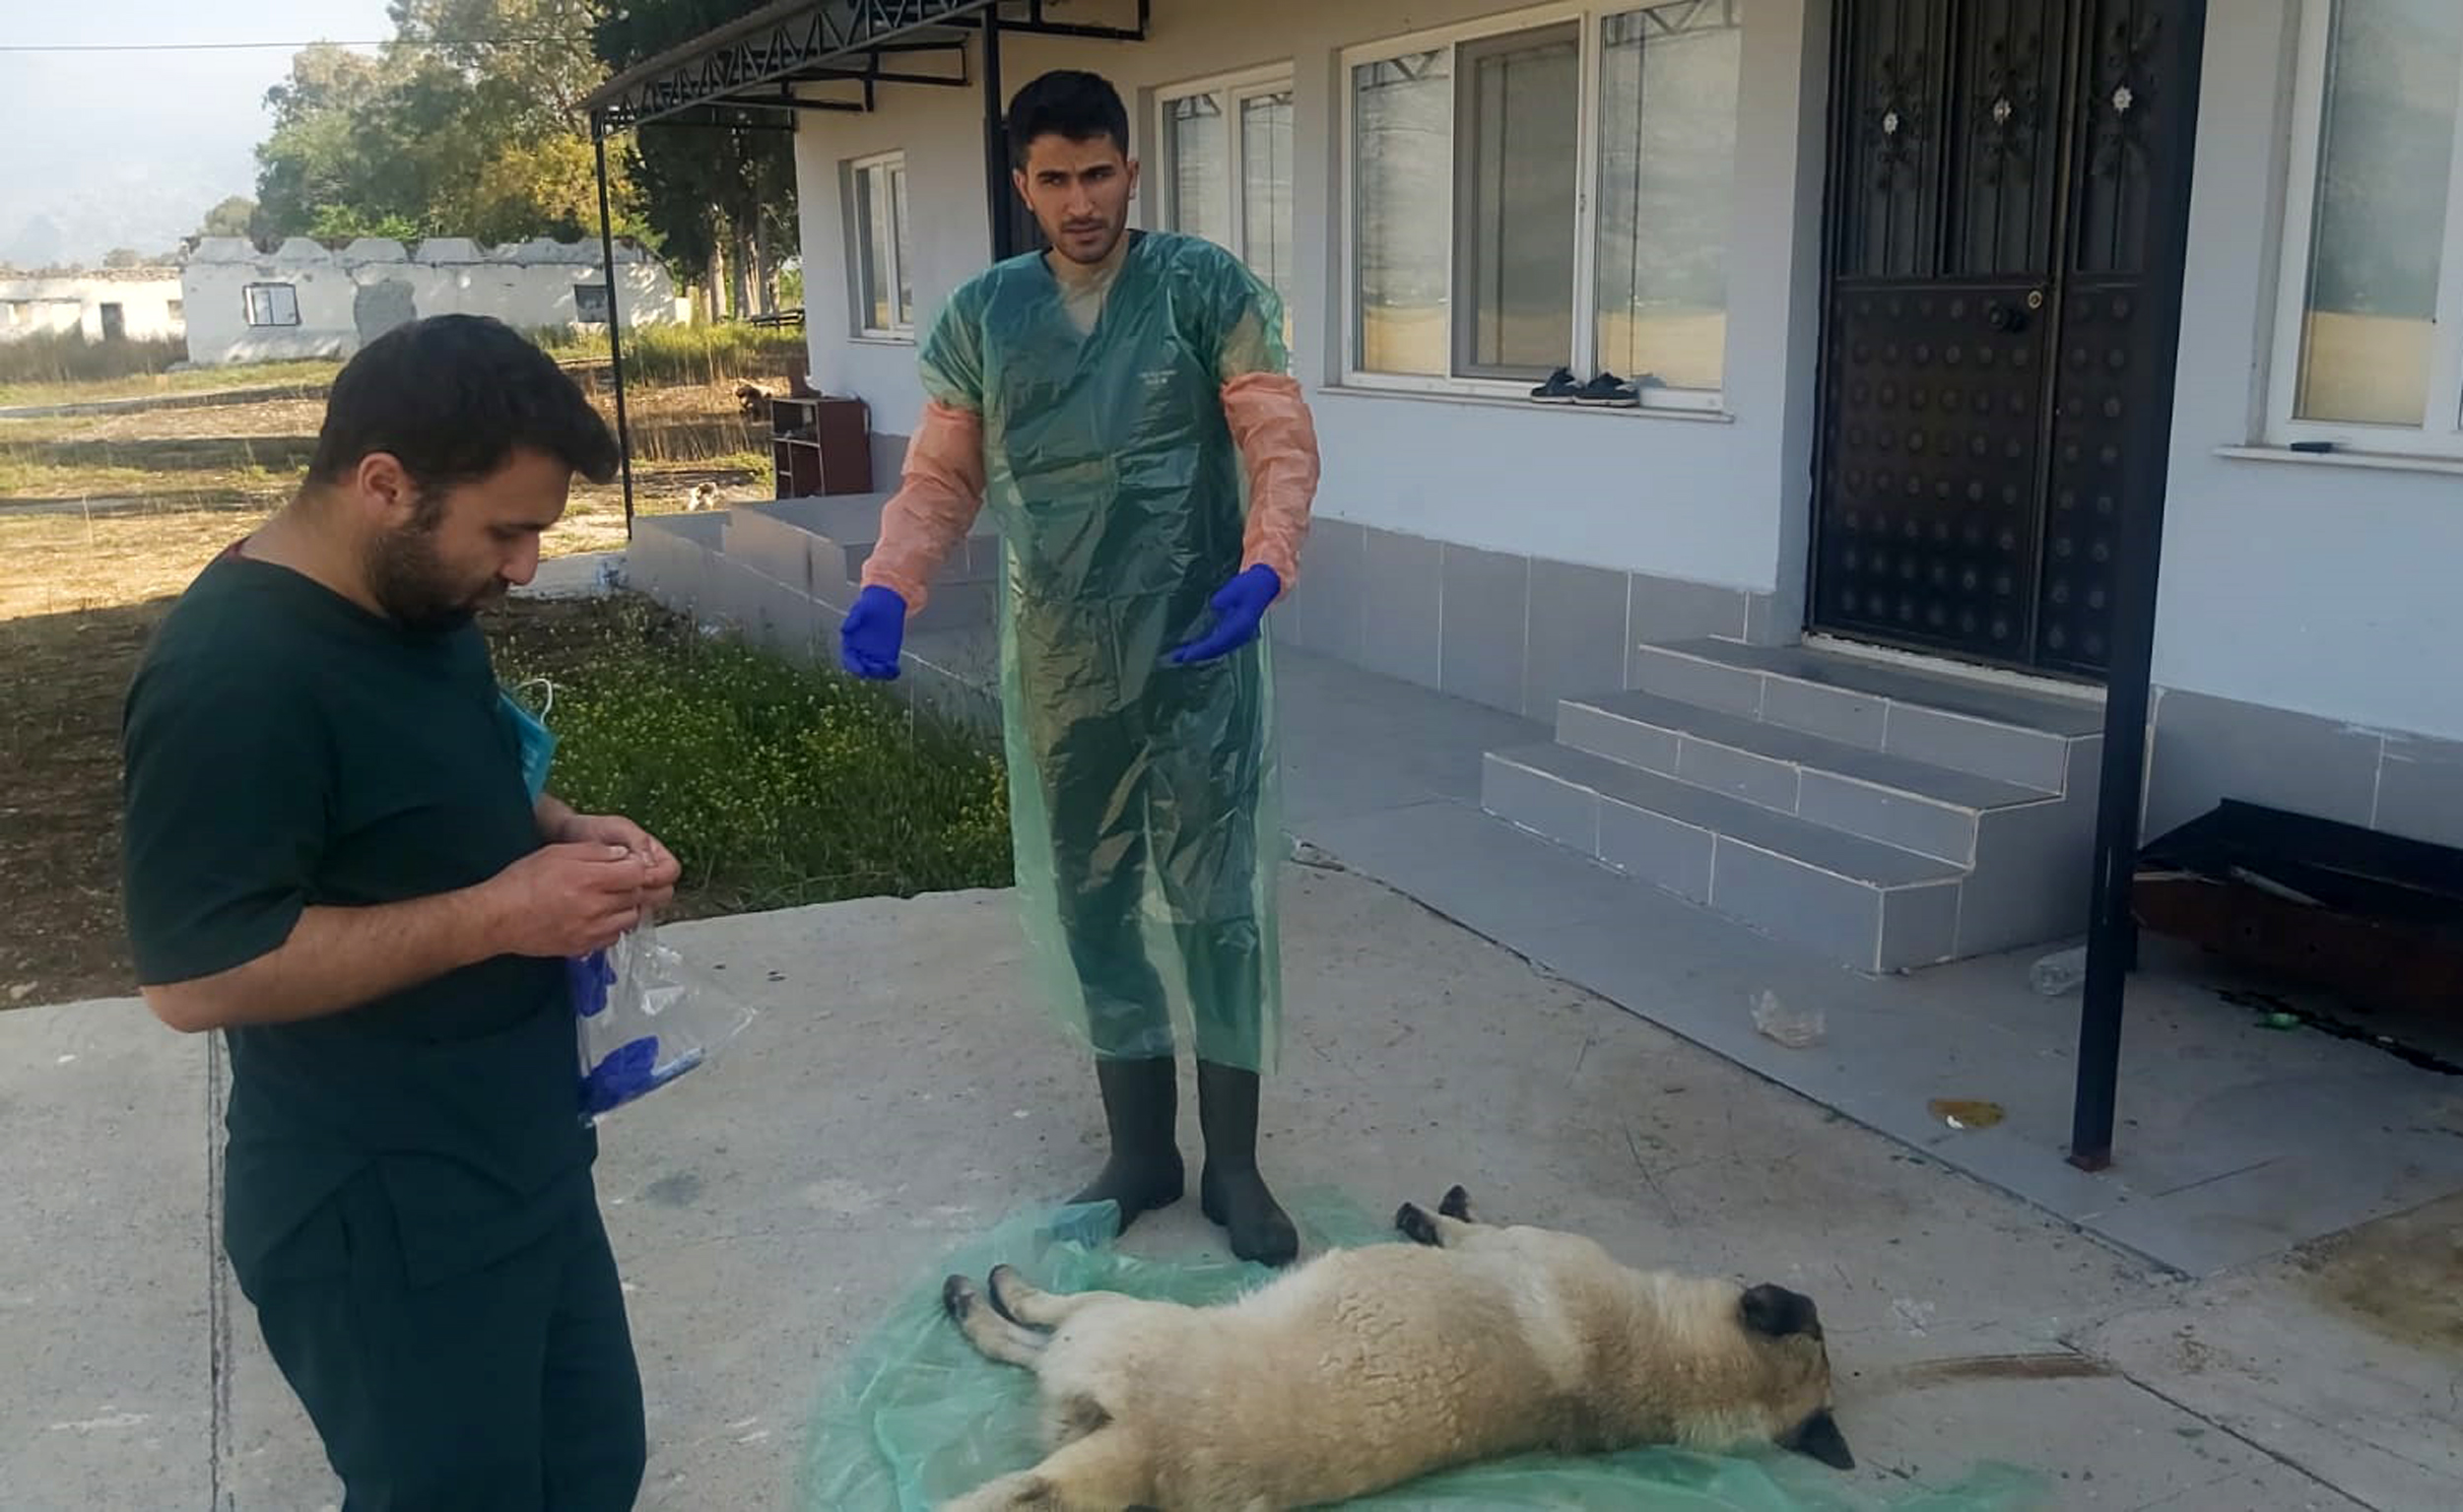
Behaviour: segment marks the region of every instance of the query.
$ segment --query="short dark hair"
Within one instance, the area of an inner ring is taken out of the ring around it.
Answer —
[[[1080,144],[1108,134],[1125,157],[1129,151],[1128,114],[1117,90],[1102,76],[1079,70],[1057,70],[1038,77],[1020,91],[1011,101],[1006,124],[1013,166],[1023,170],[1032,144],[1042,136],[1057,134]]]
[[[409,321],[378,336],[350,360],[333,382],[307,476],[315,484],[343,481],[369,454],[383,452],[395,457],[425,494],[488,477],[503,466],[518,447],[546,453],[594,483],[606,483],[616,472],[621,456],[609,427],[569,376],[536,345],[499,320],[452,313]]]

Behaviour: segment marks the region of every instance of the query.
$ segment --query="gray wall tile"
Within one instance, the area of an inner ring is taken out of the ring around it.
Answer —
[[[1797,814],[1813,822],[1963,865],[1973,861],[1977,814],[1828,772],[1808,769],[1803,773]]]
[[[1717,838],[1709,831],[1611,799],[1602,799],[1599,808],[1599,858],[1636,878],[1701,904],[1709,901],[1713,852]]]
[[[1525,657],[1523,713],[1532,719],[1553,720],[1561,697],[1616,691],[1624,687],[1629,582],[1627,575],[1600,568],[1534,559],[1530,565],[1528,638]]]
[[[1432,540],[1371,529],[1365,532],[1361,603],[1363,639],[1361,665],[1367,670],[1431,689],[1439,686],[1441,675],[1439,639],[1442,549]]]
[[[1881,905],[1877,889],[1722,837],[1716,851],[1710,902],[1715,908],[1863,971],[1875,971],[1881,941]]]
[[[1592,857],[1598,854],[1600,798],[1594,791],[1491,755],[1485,759],[1482,801],[1486,811]]]
[[[1883,749],[1893,755],[2050,792],[2060,792],[2068,774],[2070,745],[2063,738],[1899,702],[1891,709]]]
[[[1771,722],[1878,752],[1884,741],[1889,704],[1882,698],[1792,678],[1773,677],[1764,690],[1763,716]]]
[[[1557,727],[1560,742],[1573,749],[1644,769],[1674,775],[1682,737],[1677,732],[1635,722],[1584,703],[1562,705]]]
[[[2318,717],[2176,690],[2165,691],[2158,707],[2145,829],[2150,838],[2200,816],[2222,799],[2231,798],[2363,826],[2370,824],[2376,805],[2382,738]]]
[[[2463,846],[2463,744],[2421,737],[2391,736],[2386,739],[2376,805],[2375,828],[2440,845]]]
[[[1910,970],[1938,963],[1953,956],[1961,903],[1960,883],[1946,883],[1895,889],[1884,895],[1879,964],[1883,971]]]
[[[1747,634],[1748,596],[1743,590],[1636,573],[1630,578],[1629,651],[1637,646],[1712,636],[1736,640]]]
[[[1275,611],[1277,619],[1288,619],[1296,643],[1307,650],[1357,664],[1362,657],[1367,529],[1352,522],[1320,519],[1312,523],[1301,557],[1299,581],[1287,602]]]
[[[1634,687],[1666,697],[1724,712],[1758,718],[1762,708],[1764,679],[1758,671],[1731,667],[1688,656],[1658,653],[1644,646],[1630,670]]]
[[[1774,594],[1753,593],[1748,596],[1746,638],[1750,643],[1761,645],[1796,644],[1802,636],[1799,625],[1782,621],[1778,612],[1778,600]]]
[[[1799,769],[1792,764],[1686,735],[1682,740],[1676,775],[1695,786],[1730,795],[1764,808],[1793,814],[1798,803]]]
[[[1530,559],[1447,545],[1442,551],[1441,690],[1452,694],[1511,712],[1521,710],[1530,580]]]

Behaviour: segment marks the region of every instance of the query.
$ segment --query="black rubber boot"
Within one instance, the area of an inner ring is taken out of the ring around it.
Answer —
[[[1108,1160],[1097,1178],[1071,1200],[1078,1204],[1109,1200],[1118,1204],[1122,1231],[1142,1214],[1172,1205],[1184,1194],[1184,1165],[1176,1147],[1177,1062],[1169,1056],[1144,1059],[1097,1059],[1097,1074],[1104,1107],[1110,1146]]]
[[[1199,1060],[1198,1086],[1206,1157],[1201,1180],[1201,1205],[1207,1218],[1227,1228],[1232,1253],[1240,1259],[1279,1267],[1290,1264],[1298,1255],[1296,1226],[1268,1190],[1256,1166],[1256,1140],[1260,1084],[1258,1074]]]

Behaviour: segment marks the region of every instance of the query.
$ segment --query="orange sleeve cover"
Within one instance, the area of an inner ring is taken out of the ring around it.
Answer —
[[[1301,387],[1296,379],[1280,373],[1253,373],[1231,379],[1222,390],[1226,418],[1247,471],[1250,495],[1241,568],[1262,564],[1273,568],[1288,592],[1298,576],[1298,559],[1308,528],[1320,468],[1317,438]]]
[[[861,584],[891,588],[904,600],[911,615],[925,605],[932,577],[970,531],[981,508],[986,486],[982,418],[973,412],[930,400],[906,453],[899,491],[884,505],[881,538],[862,568]]]

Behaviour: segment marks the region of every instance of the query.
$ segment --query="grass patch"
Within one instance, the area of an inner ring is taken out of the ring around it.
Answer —
[[[184,345],[174,341],[91,343],[73,337],[46,336],[0,344],[0,407],[33,406],[268,386],[291,386],[309,391],[330,382],[341,366],[337,360],[309,360],[248,363],[166,371],[169,364],[185,358]]]
[[[805,337],[800,330],[733,324],[652,326],[627,332],[623,343],[627,384],[669,385],[730,383],[749,377],[782,375],[807,356]],[[571,364],[604,364],[610,358],[605,334],[550,329],[531,333],[532,339],[561,362]]]
[[[551,789],[578,809],[626,814],[659,836],[686,868],[675,916],[690,917],[886,895],[1008,886],[1013,875],[1003,764],[974,731],[913,713],[895,694],[759,650],[737,638],[706,639],[685,620],[635,596],[610,600],[509,604],[490,617],[499,674],[509,687],[546,677],[556,688],[548,720],[559,739]],[[520,694],[536,709],[541,693],[535,687]]]

